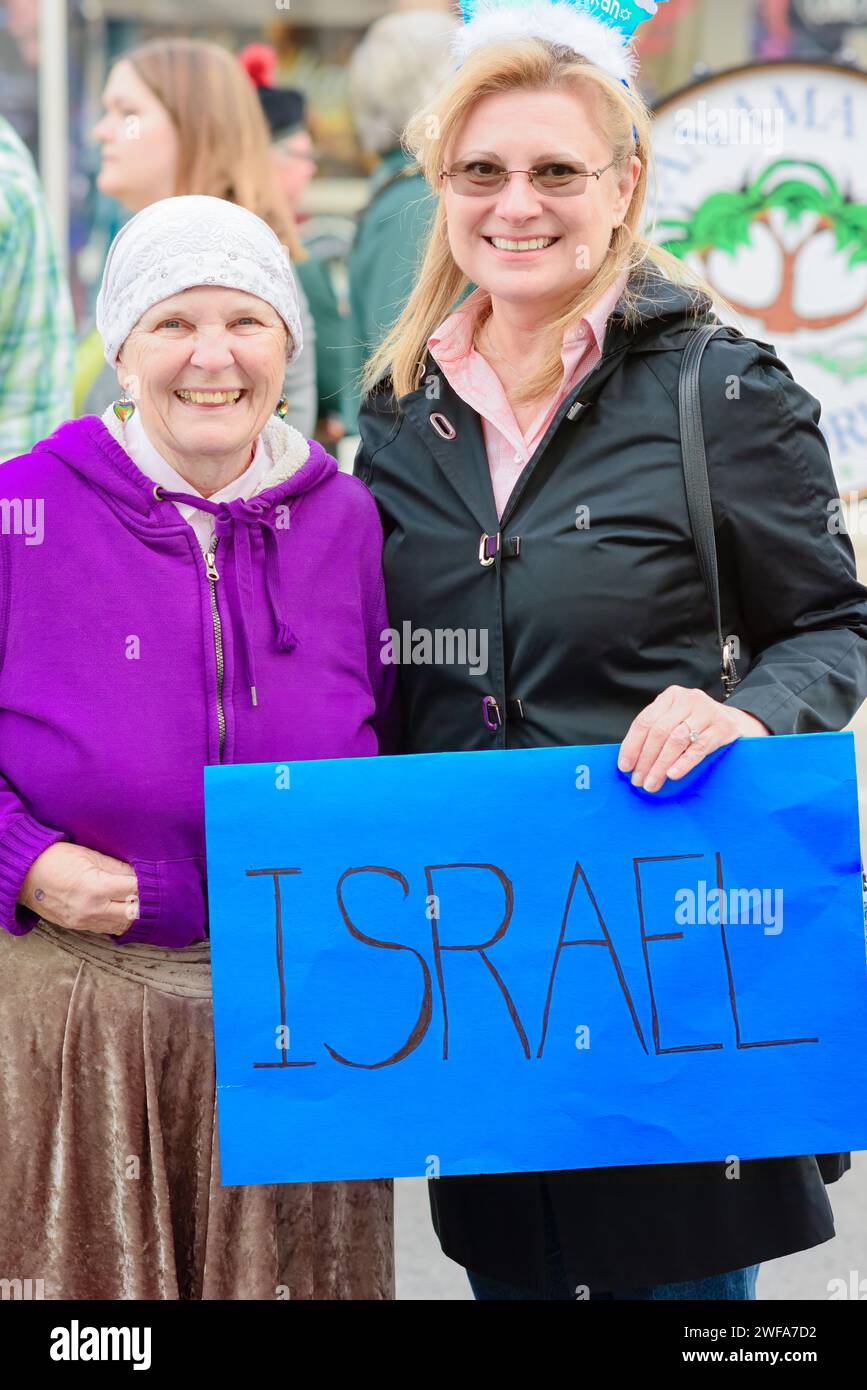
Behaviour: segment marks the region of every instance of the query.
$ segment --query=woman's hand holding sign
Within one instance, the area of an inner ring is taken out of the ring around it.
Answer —
[[[769,735],[770,731],[760,720],[744,711],[721,703],[702,691],[673,685],[664,691],[635,718],[621,746],[618,762],[620,771],[632,774],[632,784],[652,793],[660,789],[666,778],[675,782],[687,775],[709,754],[739,738]]]

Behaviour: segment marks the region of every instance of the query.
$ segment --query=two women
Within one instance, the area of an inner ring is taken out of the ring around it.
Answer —
[[[0,471],[4,515],[39,516],[39,527],[4,528],[0,543],[0,1090],[0,1267],[43,1280],[47,1299],[388,1298],[393,1295],[390,1182],[221,1187],[216,1144],[202,772],[205,764],[369,755],[390,747],[391,675],[379,660],[378,634],[387,622],[380,563],[381,530],[370,494],[284,421],[283,376],[303,348],[298,299],[286,251],[265,222],[219,198],[188,197],[151,204],[124,226],[111,248],[98,304],[98,329],[123,391],[104,416],[73,420]]]
[[[650,149],[649,115],[636,93],[602,62],[533,35],[480,45],[408,130],[407,140],[440,200],[415,289],[394,329],[368,364],[357,472],[372,487],[385,528],[384,566],[391,626],[488,632],[490,668],[485,689],[466,666],[401,667],[406,752],[425,752],[617,742],[621,769],[652,794],[736,738],[843,728],[867,693],[867,592],[856,581],[850,541],[827,530],[827,502],[837,493],[813,398],[797,386],[772,348],[723,329],[707,349],[701,385],[725,631],[738,638],[740,683],[725,703],[714,625],[691,530],[682,473],[678,387],[682,356],[698,325],[713,320],[710,300],[641,235]],[[572,1298],[580,1285],[594,1298],[753,1298],[759,1262],[816,1245],[835,1233],[822,1177],[838,1177],[843,1160],[796,1156],[741,1163],[737,1180],[724,1162],[446,1178],[430,1183],[434,1221],[444,1252],[467,1268],[477,1298]],[[497,817],[481,798],[479,815]]]
[[[402,670],[407,752],[622,741],[621,767],[651,793],[736,737],[841,728],[867,692],[867,594],[855,581],[850,544],[825,525],[834,483],[813,403],[769,348],[725,330],[708,349],[702,391],[726,630],[739,638],[741,680],[731,701],[721,702],[719,656],[687,511],[681,467],[677,386],[683,351],[711,307],[640,235],[650,144],[647,111],[614,76],[562,46],[531,38],[478,50],[415,128],[415,150],[441,200],[419,281],[396,327],[370,365],[358,471],[373,489],[385,527],[389,618],[379,569],[379,528],[370,498],[321,451],[270,416],[300,339],[294,287],[279,243],[253,215],[218,199],[149,206],[121,232],[106,270],[99,315],[107,356],[130,394],[102,419],[74,421],[0,473],[9,516],[44,508],[43,527],[0,535],[0,1026],[5,1042],[0,1108],[15,1123],[0,1127],[0,1254],[53,1298],[388,1297],[392,1287],[389,1183],[221,1188],[216,1157],[200,772],[207,762],[363,755],[390,748],[391,692],[379,640],[387,626],[487,630],[491,663],[485,691],[467,668],[410,666]],[[800,1156],[730,1164],[695,1164],[439,1179],[430,1188],[442,1248],[468,1269],[477,1298],[573,1298],[580,1284],[595,1298],[752,1298],[759,1262],[818,1244],[834,1235],[823,1179],[843,1166]]]

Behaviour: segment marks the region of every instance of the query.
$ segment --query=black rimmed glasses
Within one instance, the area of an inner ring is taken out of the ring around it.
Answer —
[[[599,170],[588,170],[579,165],[559,162],[548,163],[528,170],[507,170],[488,161],[472,160],[458,162],[449,170],[442,170],[439,178],[450,178],[454,192],[462,196],[485,197],[499,194],[513,175],[520,173],[526,174],[535,190],[548,196],[579,196],[585,193],[589,179],[594,178],[598,181],[605,172],[614,166],[616,159]]]

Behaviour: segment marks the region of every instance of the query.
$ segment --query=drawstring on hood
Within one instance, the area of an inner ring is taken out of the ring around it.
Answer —
[[[143,474],[123,447],[123,427],[109,409],[102,419],[87,417],[63,425],[35,449],[56,455],[110,496],[122,516],[129,516],[130,528],[140,535],[142,523],[169,535],[188,525],[173,504],[178,502],[214,516],[215,537],[230,544],[234,560],[234,583],[226,588],[226,609],[243,657],[243,667],[254,707],[257,703],[256,674],[249,615],[254,600],[252,534],[258,528],[264,547],[264,578],[277,650],[290,653],[298,646],[298,638],[285,610],[287,590],[285,567],[287,543],[277,532],[288,531],[302,497],[337,472],[337,462],[315,441],[306,441],[300,433],[274,416],[263,427],[262,440],[274,462],[258,493],[246,501],[239,499],[215,503],[195,493],[173,492],[156,485]],[[88,435],[91,448],[81,449],[82,430]]]
[[[211,514],[215,519],[215,534],[218,539],[231,538],[235,559],[235,604],[234,613],[244,655],[245,669],[253,706],[257,704],[255,666],[244,596],[252,594],[251,528],[258,525],[262,534],[264,547],[266,588],[275,627],[275,638],[279,650],[290,652],[295,649],[298,640],[282,611],[282,596],[285,592],[281,562],[280,547],[276,531],[278,514],[268,501],[256,496],[247,501],[213,503],[198,495],[167,491],[158,486],[153,492],[158,499],[185,504]]]

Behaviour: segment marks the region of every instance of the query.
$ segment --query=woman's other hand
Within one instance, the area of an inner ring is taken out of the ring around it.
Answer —
[[[20,903],[47,921],[67,929],[121,935],[139,915],[138,883],[135,872],[130,864],[90,849],[66,842],[59,842],[49,847],[35,860],[26,877],[19,898]]]
[[[770,731],[760,720],[744,711],[721,703],[700,690],[671,685],[635,718],[621,746],[618,762],[621,771],[632,774],[632,783],[649,792],[658,791],[666,779],[679,780],[701,763],[708,754],[742,737],[769,735]]]

